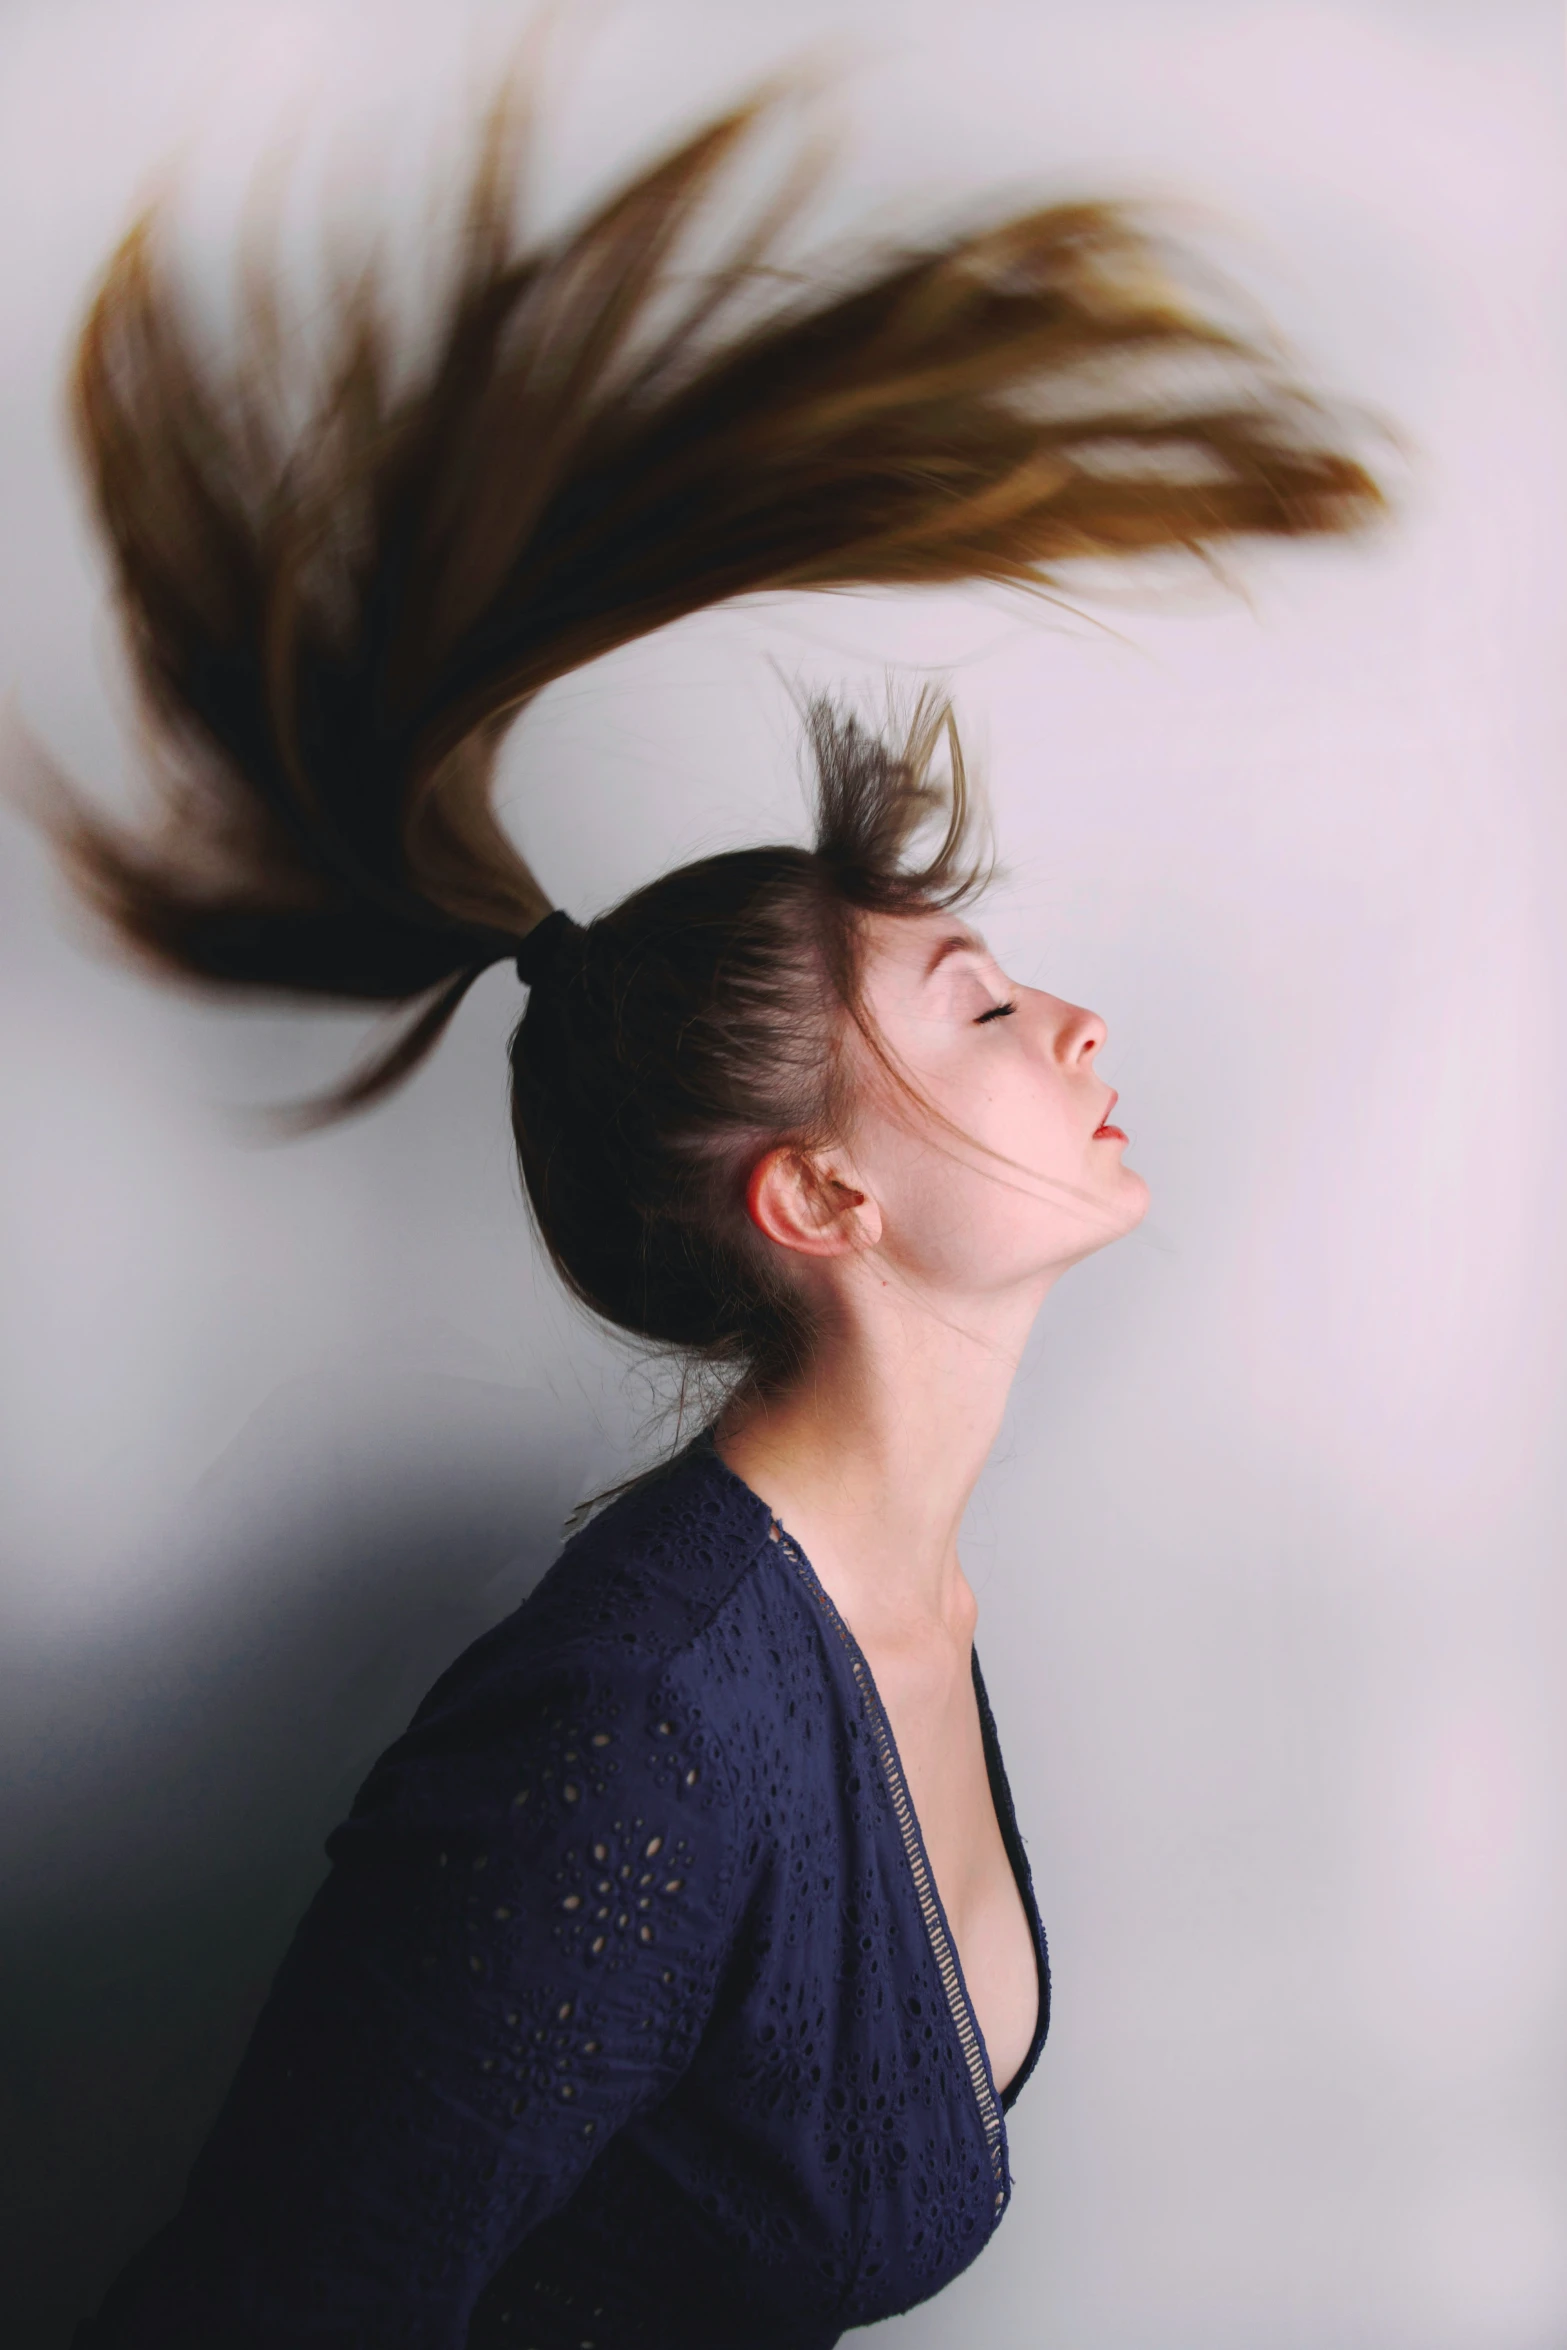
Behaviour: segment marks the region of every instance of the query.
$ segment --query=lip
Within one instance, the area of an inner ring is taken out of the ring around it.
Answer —
[[[1095,1131],[1093,1138],[1115,1139],[1125,1142],[1127,1138],[1123,1130],[1109,1123],[1109,1118],[1119,1099],[1118,1093],[1112,1089],[1103,1119]]]

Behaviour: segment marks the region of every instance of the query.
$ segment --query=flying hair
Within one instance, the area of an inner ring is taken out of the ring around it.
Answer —
[[[70,388],[76,435],[145,718],[154,803],[141,823],[113,822],[62,780],[43,811],[64,869],[125,950],[153,969],[222,992],[393,1007],[396,1036],[299,1119],[314,1124],[368,1106],[411,1075],[486,967],[516,955],[551,903],[492,807],[497,754],[516,716],[572,670],[687,615],[760,591],[993,583],[1056,594],[1082,561],[1350,531],[1382,504],[1347,420],[1292,379],[1271,343],[1192,294],[1153,231],[1116,203],[1059,203],[933,238],[781,265],[809,174],[713,248],[722,192],[783,100],[766,92],[705,123],[560,234],[529,236],[518,199],[528,116],[509,88],[483,126],[428,345],[400,346],[383,281],[367,266],[347,293],[314,395],[280,329],[276,283],[250,269],[227,363],[203,350],[156,211],[137,220],[108,263],[82,327]],[[928,692],[885,732],[826,699],[804,713],[817,782],[814,844],[741,850],[672,871],[583,926],[557,924],[511,1044],[512,1118],[533,1217],[568,1287],[617,1327],[763,1380],[798,1362],[810,1333],[740,1208],[745,1169],[764,1147],[826,1135],[843,1108],[845,1018],[856,1014],[859,917],[961,902],[988,870],[982,819],[947,701]]]

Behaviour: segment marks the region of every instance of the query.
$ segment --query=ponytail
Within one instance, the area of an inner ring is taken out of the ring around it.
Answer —
[[[1060,204],[916,248],[883,251],[804,281],[770,268],[792,208],[784,204],[693,283],[681,265],[770,100],[713,120],[561,236],[528,243],[515,232],[518,116],[502,102],[481,141],[443,311],[422,366],[397,364],[373,272],[344,304],[322,390],[302,427],[270,290],[253,277],[231,368],[201,357],[150,216],[114,253],[86,318],[72,379],[76,432],[148,721],[158,806],[143,829],[114,825],[61,783],[46,813],[62,862],[126,947],[155,967],[217,988],[403,1007],[401,1033],[303,1120],[335,1117],[385,1094],[427,1054],[479,973],[518,951],[531,996],[512,1044],[512,1111],[529,1198],[547,1247],[576,1294],[622,1327],[758,1373],[796,1358],[806,1335],[736,1206],[737,1169],[760,1142],[818,1131],[834,1115],[834,1005],[853,1007],[854,909],[955,901],[976,877],[961,758],[946,706],[923,696],[901,742],[819,707],[808,718],[820,779],[817,847],[747,851],[672,873],[582,930],[558,916],[490,805],[496,754],[515,715],[567,672],[680,617],[755,591],[989,581],[1053,590],[1077,559],[1346,530],[1374,514],[1380,494],[1331,414],[1285,377],[1263,340],[1222,324],[1179,290],[1148,236],[1114,204]],[[910,864],[912,834],[944,804],[946,833],[933,858]]]
[[[513,234],[517,122],[497,106],[478,156],[443,321],[423,371],[399,383],[375,282],[367,275],[344,309],[325,392],[303,430],[286,431],[270,297],[256,296],[229,372],[200,359],[150,217],[134,227],[111,260],[83,329],[72,383],[77,434],[159,760],[160,821],[142,834],[116,828],[71,797],[57,811],[57,838],[75,878],[127,943],[156,965],[224,988],[416,1006],[400,1042],[335,1100],[344,1109],[382,1093],[424,1056],[479,971],[515,950],[548,901],[490,809],[495,754],[516,713],[565,672],[684,615],[756,590],[990,580],[1041,586],[1077,557],[1344,529],[1376,507],[1374,484],[1260,347],[1203,316],[1167,281],[1146,238],[1112,205],[1056,205],[924,249],[887,253],[758,308],[775,226],[677,293],[680,254],[766,106],[755,101],[712,121],[560,238],[528,245]],[[1228,388],[1178,405],[1149,386],[1150,364],[1222,361]]]

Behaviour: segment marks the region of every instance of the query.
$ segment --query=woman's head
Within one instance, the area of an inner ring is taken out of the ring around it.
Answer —
[[[569,1287],[614,1325],[770,1384],[803,1360],[813,1320],[812,1283],[758,1210],[752,1177],[773,1157],[805,1169],[862,1130],[873,1099],[901,1097],[922,1124],[927,1112],[883,1042],[872,995],[882,986],[886,946],[972,896],[984,875],[980,830],[947,705],[929,693],[884,734],[820,699],[807,712],[816,765],[817,826],[813,847],[770,846],[708,858],[661,877],[582,930],[567,929],[534,986],[511,1045],[513,1122],[524,1179],[539,1232]],[[938,838],[917,853],[935,818]]]
[[[83,330],[74,380],[77,429],[157,759],[161,818],[138,832],[113,826],[66,789],[46,814],[71,877],[145,962],[216,988],[405,1007],[404,1032],[303,1123],[366,1107],[417,1066],[483,969],[518,952],[551,900],[490,806],[495,760],[509,724],[551,681],[665,623],[747,592],[990,581],[1052,590],[1074,559],[1354,528],[1381,502],[1333,418],[1281,374],[1269,340],[1218,321],[1178,287],[1149,237],[1113,205],[1065,205],[819,272],[774,267],[786,205],[695,275],[686,256],[718,173],[749,135],[756,106],[713,122],[562,236],[520,246],[514,229],[515,117],[498,107],[478,165],[443,317],[418,363],[396,355],[372,272],[360,276],[312,407],[293,372],[270,289],[230,370],[206,359],[144,221],[113,258]],[[616,1325],[768,1381],[802,1359],[828,1258],[768,1225],[809,1176],[822,1229],[856,1189],[830,1162],[862,1168],[859,1241],[875,1212],[886,1258],[920,1281],[1040,1280],[1136,1218],[1141,1188],[1095,1128],[1105,1098],[1088,1017],[1002,980],[957,917],[979,873],[960,759],[940,702],[927,699],[889,740],[819,704],[809,717],[820,795],[816,843],[712,857],[651,883],[580,931],[557,924],[511,1048],[513,1122],[542,1235],[571,1287]]]
[[[1002,1289],[1028,1292],[1138,1221],[1146,1188],[1121,1162],[1122,1137],[1099,1133],[1112,1095],[1093,1065],[1104,1027],[1091,1015],[1006,979],[960,910],[984,877],[977,819],[947,706],[927,694],[901,728],[880,736],[824,701],[808,713],[818,772],[815,848],[765,847],[690,864],[648,886],[583,931],[569,930],[535,986],[512,1041],[512,1108],[519,1155],[537,1227],[567,1285],[610,1322],[769,1387],[801,1366],[847,1262],[871,1246],[881,1270],[934,1301]],[[932,816],[942,818],[939,845],[922,861],[912,851]]]

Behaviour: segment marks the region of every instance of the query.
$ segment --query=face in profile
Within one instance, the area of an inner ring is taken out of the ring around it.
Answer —
[[[870,1024],[917,1098],[895,1083],[863,1041],[854,1043],[858,1072],[851,1146],[856,1183],[876,1202],[881,1224],[879,1251],[924,1288],[979,1297],[1045,1288],[1062,1270],[1136,1226],[1148,1206],[1147,1184],[1124,1161],[1126,1137],[1113,1122],[1115,1094],[1096,1067],[1106,1028],[1098,1015],[1007,978],[973,927],[948,913],[866,917],[862,985]]]

